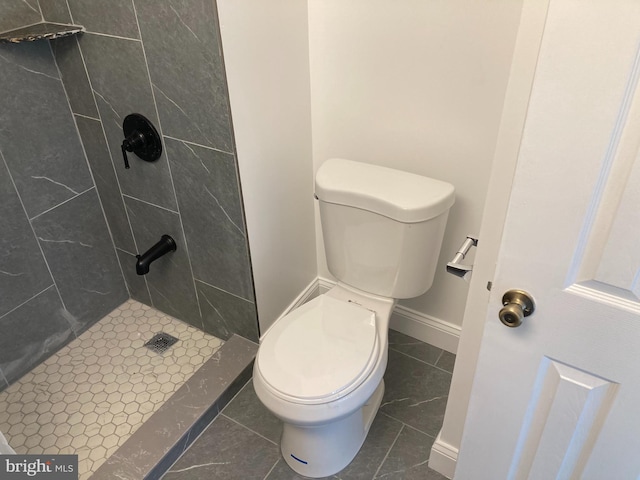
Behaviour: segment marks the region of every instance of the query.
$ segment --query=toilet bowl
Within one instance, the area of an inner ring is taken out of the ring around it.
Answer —
[[[333,475],[348,465],[362,446],[384,395],[383,377],[387,363],[389,319],[397,299],[417,296],[427,291],[432,283],[449,210],[454,201],[454,188],[448,183],[400,171],[342,159],[330,159],[322,165],[316,175],[316,197],[319,203],[328,270],[339,280],[335,287],[277,320],[262,337],[254,365],[253,383],[257,396],[267,409],[283,421],[281,452],[288,465],[299,474],[315,478]]]
[[[345,285],[339,284],[325,294],[317,297],[276,322],[263,338],[254,365],[253,384],[258,397],[265,406],[284,423],[281,447],[283,458],[298,473],[311,477],[323,477],[336,473],[349,464],[360,448],[381,402],[384,391],[383,375],[387,364],[387,335],[390,315],[395,303],[393,299],[374,296]]]

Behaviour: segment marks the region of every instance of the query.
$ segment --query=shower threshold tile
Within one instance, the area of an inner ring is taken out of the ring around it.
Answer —
[[[6,436],[10,446],[19,454],[77,454],[79,458],[79,478],[83,480],[88,478],[112,455],[157,411],[185,384],[204,363],[215,357],[225,342],[134,300],[128,300],[54,355],[0,393],[0,431]],[[178,342],[162,354],[156,353],[142,345],[161,331],[178,338]]]

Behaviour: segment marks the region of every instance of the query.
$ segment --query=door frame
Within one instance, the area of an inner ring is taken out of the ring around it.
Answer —
[[[524,127],[550,0],[524,0],[503,107],[481,225],[478,244],[457,353],[456,361],[443,425],[432,447],[429,463],[430,467],[449,478],[453,478],[464,429],[477,361],[482,342],[489,301],[488,283],[493,279],[501,243]]]

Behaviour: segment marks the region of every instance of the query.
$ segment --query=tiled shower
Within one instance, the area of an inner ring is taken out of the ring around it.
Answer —
[[[0,0],[0,32],[45,20],[85,26],[85,33],[60,39],[0,45],[0,217],[3,228],[0,237],[0,390],[5,390],[131,297],[225,341],[235,333],[257,342],[258,325],[215,2],[208,0],[111,0]],[[120,151],[123,119],[130,113],[140,113],[152,121],[162,136],[164,151],[158,162],[146,163],[130,155],[131,169],[125,170]],[[137,276],[134,256],[150,248],[165,233],[177,240],[177,251],[152,264],[148,275]]]
[[[209,0],[150,1],[44,0],[0,0],[0,31],[40,21],[42,15],[46,20],[84,25],[86,32],[73,37],[0,45],[0,154],[0,213],[4,226],[0,241],[0,386],[4,388],[130,297],[226,340],[233,332],[256,341],[258,332],[247,244],[215,5]],[[121,156],[122,120],[130,113],[140,113],[152,121],[163,135],[164,153],[156,163],[133,160],[131,169],[125,170]],[[135,254],[146,250],[165,233],[177,240],[178,248],[168,261],[157,261],[145,277],[135,275]]]

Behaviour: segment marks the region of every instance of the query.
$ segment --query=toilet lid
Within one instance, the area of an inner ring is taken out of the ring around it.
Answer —
[[[278,394],[290,400],[305,403],[324,399],[331,402],[331,397],[341,397],[359,385],[366,377],[374,366],[378,351],[377,331],[374,312],[352,303],[321,295],[278,320],[265,335],[259,348],[256,363],[265,382]]]

